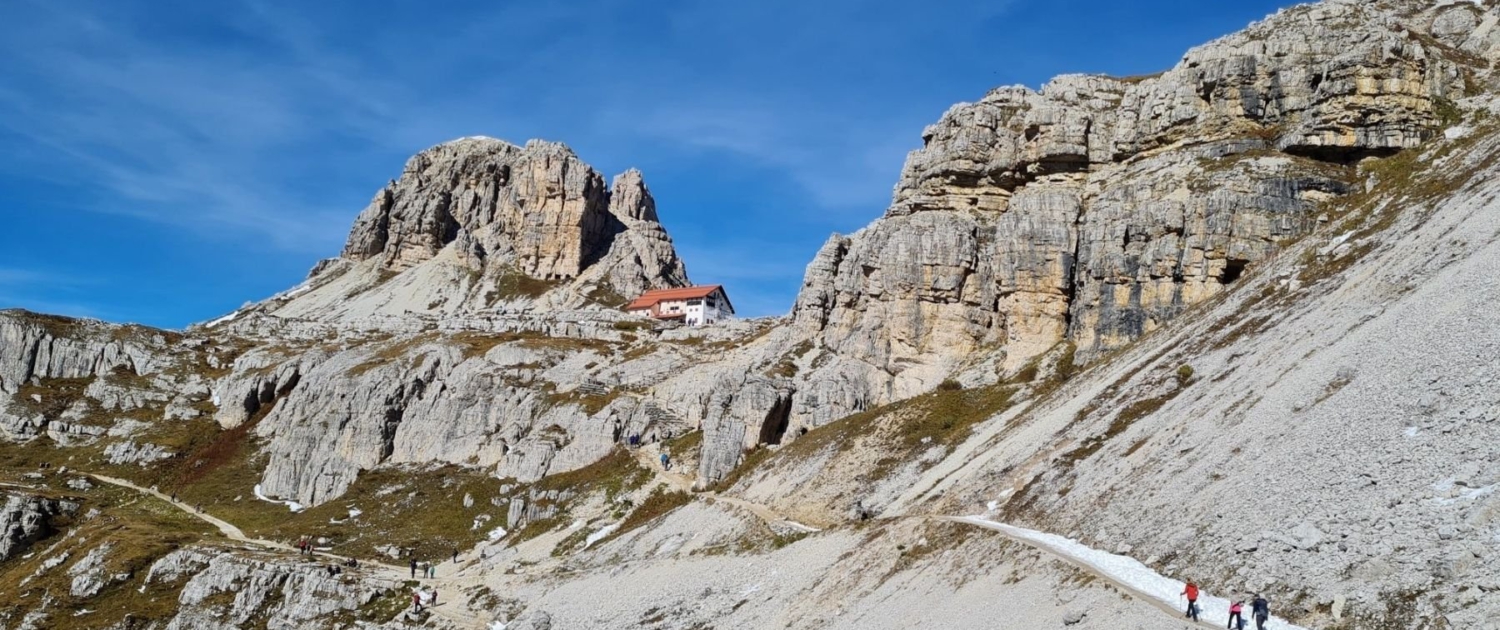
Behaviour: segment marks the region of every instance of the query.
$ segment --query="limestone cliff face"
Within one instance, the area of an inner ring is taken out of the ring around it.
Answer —
[[[1327,2],[1287,9],[1243,31],[1189,51],[1175,67],[1154,77],[1062,76],[1038,89],[999,87],[977,102],[956,105],[922,133],[923,147],[910,154],[888,210],[877,222],[850,236],[833,235],[809,266],[792,315],[797,332],[779,348],[785,354],[805,343],[827,353],[781,385],[791,391],[786,422],[794,432],[932,389],[946,378],[993,380],[1059,343],[1072,342],[1083,362],[1161,326],[1190,306],[1221,293],[1251,268],[1318,224],[1321,202],[1348,192],[1359,159],[1390,155],[1431,138],[1441,125],[1441,109],[1477,84],[1476,74],[1497,49],[1497,12],[1466,4],[1437,7],[1415,2]],[[740,456],[728,451],[702,459],[704,478],[721,477]],[[754,436],[765,420],[756,413],[725,435]],[[740,440],[706,440],[727,450]],[[750,384],[745,396],[760,396],[761,385]]]
[[[403,270],[431,259],[444,248],[461,239],[461,246],[480,263],[492,256],[506,259],[521,272],[539,279],[573,278],[601,255],[618,229],[612,225],[608,190],[602,177],[560,143],[531,142],[524,148],[491,139],[465,138],[428,149],[411,158],[400,177],[382,189],[357,219],[345,245],[343,258],[356,261],[378,259],[388,268]]]
[[[1190,51],[1177,66],[1157,77],[1124,80],[1094,76],[1063,76],[1035,91],[1024,87],[998,88],[977,103],[957,105],[923,133],[924,146],[910,155],[886,217],[850,238],[835,237],[810,267],[794,316],[841,354],[876,364],[893,374],[895,397],[932,383],[945,370],[926,367],[991,344],[1005,349],[1012,367],[1059,341],[1075,341],[1086,355],[1121,345],[1158,326],[1184,307],[1216,294],[1283,241],[1303,234],[1313,225],[1318,201],[1344,192],[1349,163],[1415,146],[1435,133],[1439,102],[1457,97],[1466,84],[1462,56],[1422,33],[1394,7],[1344,1],[1289,9],[1236,34]]]

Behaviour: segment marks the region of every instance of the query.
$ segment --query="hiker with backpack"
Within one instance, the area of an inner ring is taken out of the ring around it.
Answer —
[[[1187,600],[1187,607],[1185,617],[1191,619],[1195,622],[1199,620],[1199,612],[1197,602],[1199,595],[1199,588],[1194,582],[1188,582],[1182,594],[1186,596]]]
[[[664,452],[660,456],[660,460],[664,471],[670,471],[670,455]]]
[[[1242,615],[1243,601],[1239,600],[1231,601],[1228,622],[1225,629],[1230,630],[1240,630],[1243,626],[1245,621]]]
[[[1265,630],[1265,628],[1270,616],[1268,600],[1257,593],[1252,603],[1252,615],[1256,623],[1257,630]]]

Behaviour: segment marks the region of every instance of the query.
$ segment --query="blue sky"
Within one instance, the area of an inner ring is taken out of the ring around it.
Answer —
[[[920,145],[920,132],[954,102],[975,100],[995,85],[1039,84],[1063,72],[1150,73],[1172,66],[1187,48],[1242,27],[1291,2],[1263,0],[928,0],[757,0],[349,2],[8,0],[0,6],[7,33],[0,46],[0,306],[175,327],[210,318],[298,283],[317,259],[336,255],[354,217],[411,153],[465,135],[563,140],[607,177],[633,166],[642,169],[694,281],[727,284],[742,315],[780,314],[790,308],[806,264],[830,233],[856,231],[883,213],[906,152]]]

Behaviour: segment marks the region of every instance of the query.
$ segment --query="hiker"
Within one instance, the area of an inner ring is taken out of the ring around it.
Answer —
[[[430,605],[436,607],[438,604],[438,591],[435,586],[432,591],[431,596]]]
[[[422,612],[422,606],[421,595],[420,591],[413,590],[413,609],[417,612]]]
[[[1252,614],[1256,623],[1257,630],[1264,630],[1270,615],[1268,601],[1260,594],[1257,593],[1252,603]]]
[[[670,471],[670,455],[664,452],[660,456],[660,460],[664,471]]]
[[[410,562],[411,579],[415,579],[415,575],[417,568],[417,562],[413,557]]]
[[[1238,630],[1243,625],[1244,621],[1242,615],[1243,601],[1236,600],[1230,603],[1228,622],[1226,626],[1226,630]]]
[[[1187,602],[1186,617],[1198,622],[1198,613],[1197,602],[1199,595],[1199,588],[1194,582],[1188,582],[1182,594],[1186,596]]]
[[[452,551],[452,557],[451,561],[455,563],[459,562],[458,561],[458,551],[455,547]]]

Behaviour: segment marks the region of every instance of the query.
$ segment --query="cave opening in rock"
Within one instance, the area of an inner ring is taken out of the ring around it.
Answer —
[[[1228,285],[1233,283],[1242,277],[1250,261],[1246,260],[1231,259],[1226,261],[1226,264],[1220,276],[1220,280],[1221,284]]]
[[[791,396],[781,396],[766,416],[761,427],[759,438],[760,444],[777,445],[781,443],[789,427],[789,423],[791,407]]]

